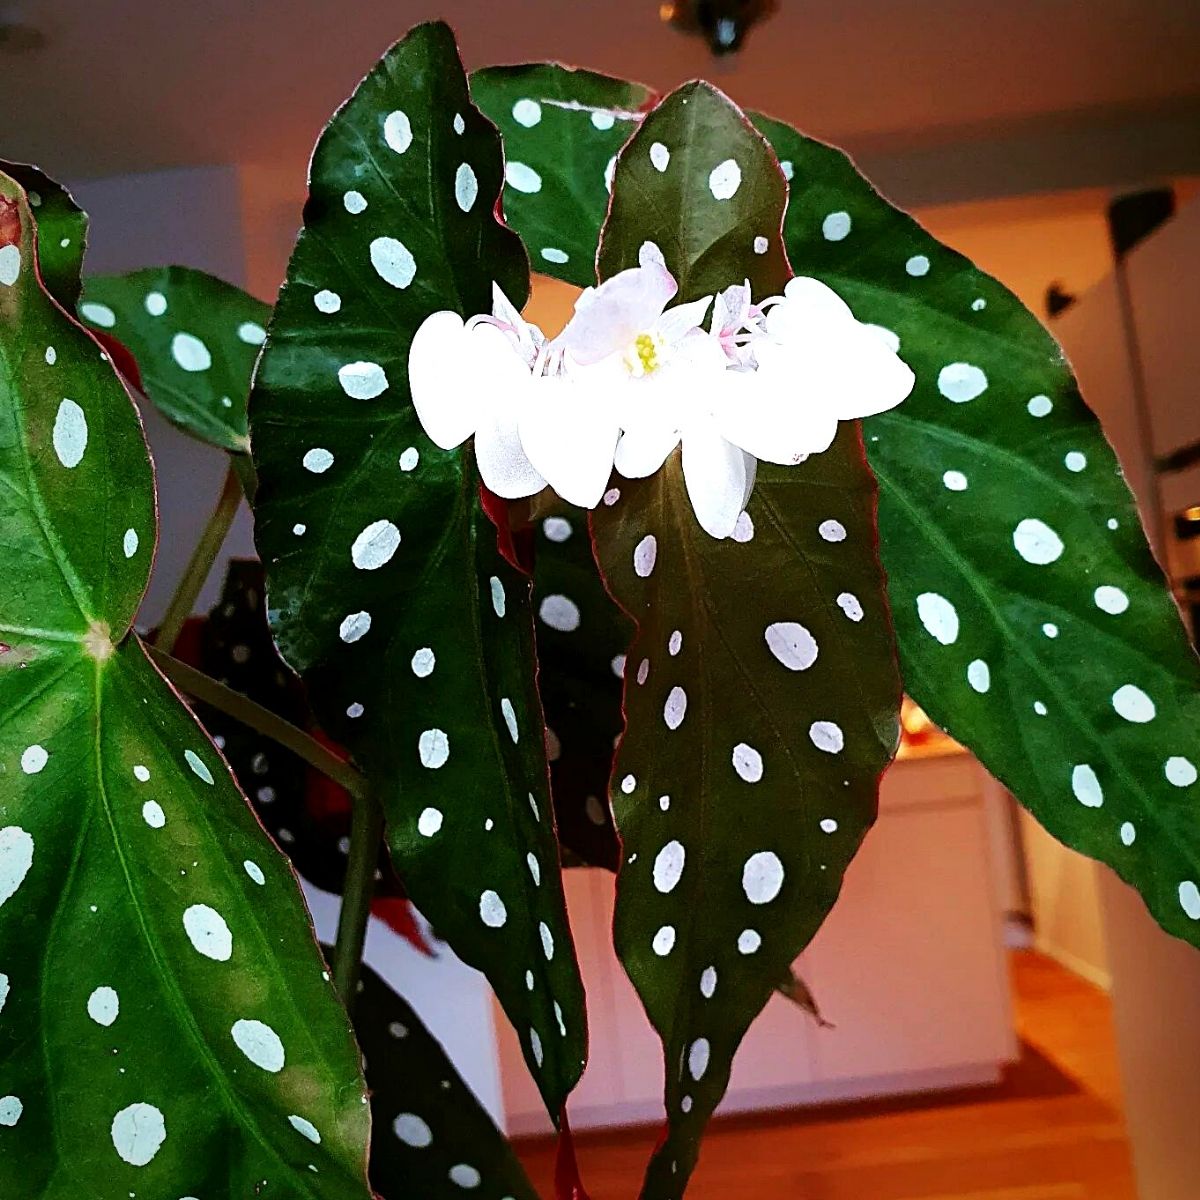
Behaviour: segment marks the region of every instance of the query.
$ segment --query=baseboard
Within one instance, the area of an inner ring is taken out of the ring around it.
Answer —
[[[757,1112],[765,1114],[854,1101],[869,1101],[992,1086],[1000,1082],[1003,1070],[997,1063],[990,1061],[875,1076],[799,1083],[759,1089],[740,1089],[727,1093],[717,1111],[717,1119]],[[576,1132],[660,1124],[663,1118],[662,1101],[658,1099],[603,1104],[571,1103],[571,1125]],[[506,1123],[510,1138],[533,1138],[545,1136],[552,1131],[545,1113],[512,1114]]]
[[[1069,971],[1106,992],[1111,992],[1112,978],[1109,971],[1090,962],[1039,936],[1034,937],[1034,947],[1038,952],[1050,958]]]

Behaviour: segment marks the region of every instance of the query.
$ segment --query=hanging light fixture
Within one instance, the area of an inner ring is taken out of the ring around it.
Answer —
[[[777,9],[777,0],[663,0],[659,8],[660,18],[684,32],[704,37],[714,55],[721,56],[734,53],[740,49],[750,28],[770,16]]]

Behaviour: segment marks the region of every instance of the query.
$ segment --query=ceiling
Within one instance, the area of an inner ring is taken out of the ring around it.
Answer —
[[[550,57],[632,77],[664,89],[703,74],[740,100],[861,152],[881,153],[1057,124],[1200,112],[1200,2],[1184,0],[780,0],[780,10],[733,61],[714,62],[703,45],[660,23],[657,0],[170,0],[16,0],[15,8],[48,36],[43,51],[1,57],[0,157],[38,161],[53,174],[79,178],[187,164],[263,163],[301,171],[322,123],[386,47],[416,21],[442,15],[457,29],[467,66]]]

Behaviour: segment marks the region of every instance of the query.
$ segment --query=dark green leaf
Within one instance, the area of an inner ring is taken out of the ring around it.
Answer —
[[[792,184],[785,233],[793,270],[826,281],[860,316],[899,335],[901,355],[917,373],[917,388],[903,407],[868,421],[867,449],[880,486],[880,532],[906,685],[925,710],[962,740],[1061,840],[1109,864],[1142,892],[1156,918],[1172,933],[1200,944],[1200,844],[1197,734],[1200,674],[1110,448],[1081,398],[1059,347],[1015,297],[883,200],[843,154],[768,118],[758,118]],[[1043,521],[1064,542],[1065,552],[1055,564],[1031,565],[1017,554],[1013,536],[1025,520]],[[1157,714],[1151,722],[1130,722],[1117,715],[1112,699],[1127,683],[1149,695]],[[930,634],[916,604],[926,594],[925,612],[936,629],[937,596],[952,604],[960,634],[949,647]],[[575,210],[571,216],[571,235],[587,244],[597,239],[600,223]],[[965,673],[977,661],[987,666],[988,692],[978,692]],[[530,213],[513,212],[513,225],[527,238],[534,236]],[[968,395],[979,378],[980,371],[988,386],[972,401],[948,399]],[[541,270],[575,282],[565,270],[543,263]],[[1089,772],[1094,773],[1104,802],[1098,807]],[[564,69],[546,65],[541,70],[569,79]],[[538,238],[554,238],[554,228],[537,228]]]
[[[824,1018],[812,990],[796,970],[792,967],[788,971],[782,983],[777,986],[777,991],[807,1014],[819,1028],[833,1028],[834,1026]]]
[[[1200,745],[1200,672],[1111,448],[1081,396],[1059,346],[1014,296],[884,201],[840,152],[763,118],[760,124],[793,174],[785,234],[795,271],[822,279],[849,303],[859,318],[892,329],[918,379],[913,394],[899,409],[865,422],[867,449],[881,488],[878,518],[906,688],[930,716],[969,748],[1059,839],[1108,864],[1140,891],[1163,928],[1200,946]]]
[[[597,234],[606,212],[615,158],[655,96],[647,88],[602,75],[547,63],[482,69],[471,76],[472,98],[503,133],[506,164],[505,219],[523,235],[534,269],[585,287],[594,283]]]
[[[248,451],[246,404],[252,372],[272,309],[242,290],[201,271],[177,266],[144,269],[120,276],[90,276],[78,311],[87,323],[119,339],[136,359],[145,393],[169,420],[203,441],[237,454]]]
[[[0,175],[0,471],[6,481],[0,519],[12,565],[0,586],[0,763],[6,781],[0,826],[0,1092],[0,1194],[68,1199],[87,1194],[231,1196],[270,1191],[322,1200],[366,1200],[367,1098],[346,1016],[328,983],[292,873],[263,835],[214,747],[127,631],[147,581],[156,533],[152,476],[137,414],[95,341],[37,286],[33,213],[12,181]]]
[[[619,748],[612,801],[623,848],[615,921],[617,950],[665,1044],[668,1135],[652,1161],[643,1195],[677,1198],[695,1162],[700,1134],[726,1087],[733,1055],[746,1029],[822,922],[838,893],[843,873],[876,814],[878,778],[898,742],[899,685],[875,544],[874,491],[856,427],[844,425],[832,448],[791,469],[760,464],[755,493],[733,539],[715,540],[700,530],[685,492],[678,451],[651,479],[619,482],[619,499],[594,511],[593,528],[603,574],[615,597],[639,624],[625,670],[626,733]],[[685,285],[682,302],[750,277],[758,299],[781,290],[788,269],[779,238],[786,186],[771,152],[738,110],[710,86],[691,83],[649,115],[618,161],[611,214],[598,255],[603,275],[634,265],[642,242],[653,239]],[[671,152],[663,172],[649,158],[655,143]],[[737,163],[741,183],[731,189],[728,161]]]
[[[608,596],[593,557],[586,512],[559,501],[539,509],[534,562],[534,603],[538,613],[536,624],[539,682],[549,733],[552,787],[557,824],[562,842],[587,863],[615,870],[619,853],[607,798],[615,745],[624,725],[621,702],[625,652],[634,626]]]
[[[364,966],[361,991],[355,1004],[355,1025],[366,1062],[373,1121],[370,1176],[373,1185],[385,1200],[452,1198],[459,1200],[465,1194],[484,1200],[539,1200],[513,1151],[417,1013],[377,973]]]
[[[414,332],[429,312],[452,308],[466,315],[490,310],[493,279],[519,307],[527,296],[527,265],[518,239],[492,217],[501,182],[500,139],[470,103],[452,36],[444,25],[425,25],[392,49],[335,117],[315,149],[305,224],[291,262],[256,380],[251,410],[260,486],[256,503],[256,537],[268,574],[273,625],[282,654],[304,676],[321,722],[367,770],[387,813],[389,845],[411,898],[462,958],[486,973],[517,1030],[548,1107],[554,1115],[582,1070],[586,1041],[582,993],[565,914],[549,796],[542,713],[536,692],[529,580],[499,556],[495,529],[481,507],[479,476],[469,451],[441,452],[424,436],[408,396],[407,353]]]
[[[87,239],[88,219],[66,188],[33,166],[0,161],[0,169],[25,190],[37,224],[37,259],[44,286],[59,304],[69,311],[73,311],[80,292],[80,280]]]

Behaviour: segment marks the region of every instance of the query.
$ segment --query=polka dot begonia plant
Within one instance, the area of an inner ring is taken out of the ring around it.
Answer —
[[[0,1194],[64,1198],[104,1186],[114,1195],[248,1195],[265,1186],[286,1194],[366,1200],[367,1110],[358,1057],[287,861],[265,838],[213,744],[150,661],[131,624],[148,579],[157,536],[153,478],[138,416],[101,347],[45,291],[35,250],[36,208],[12,177],[0,173],[0,466],[5,482],[2,522],[10,559],[0,593]]]
[[[5,534],[19,561],[0,588],[0,1192],[63,1198],[110,1179],[117,1195],[534,1196],[508,1148],[412,1010],[373,974],[342,990],[368,1063],[371,1097],[290,870],[244,803],[219,752],[161,676],[178,668],[130,632],[157,540],[153,480],[137,417],[108,359],[131,351],[146,397],[190,433],[230,453],[251,496],[275,645],[302,682],[322,743],[210,690],[202,699],[336,775],[356,796],[333,979],[354,980],[382,835],[404,892],[459,957],[486,974],[556,1123],[587,1061],[587,1016],[562,889],[561,854],[618,871],[614,945],[663,1043],[667,1127],[645,1175],[646,1200],[679,1200],[743,1034],[777,987],[802,995],[792,964],[824,921],[876,812],[878,783],[896,747],[902,689],[968,748],[1057,836],[1133,883],[1165,930],[1200,945],[1200,672],[1111,450],[1052,338],[1013,296],[880,197],[843,154],[692,82],[663,98],[636,84],[545,63],[464,74],[450,30],[430,23],[392,47],[333,117],[314,149],[302,227],[274,310],[202,273],[167,267],[78,283],[86,220],[63,190],[29,167],[0,174],[0,386]],[[564,332],[549,338],[522,317],[531,269],[585,289]]]

